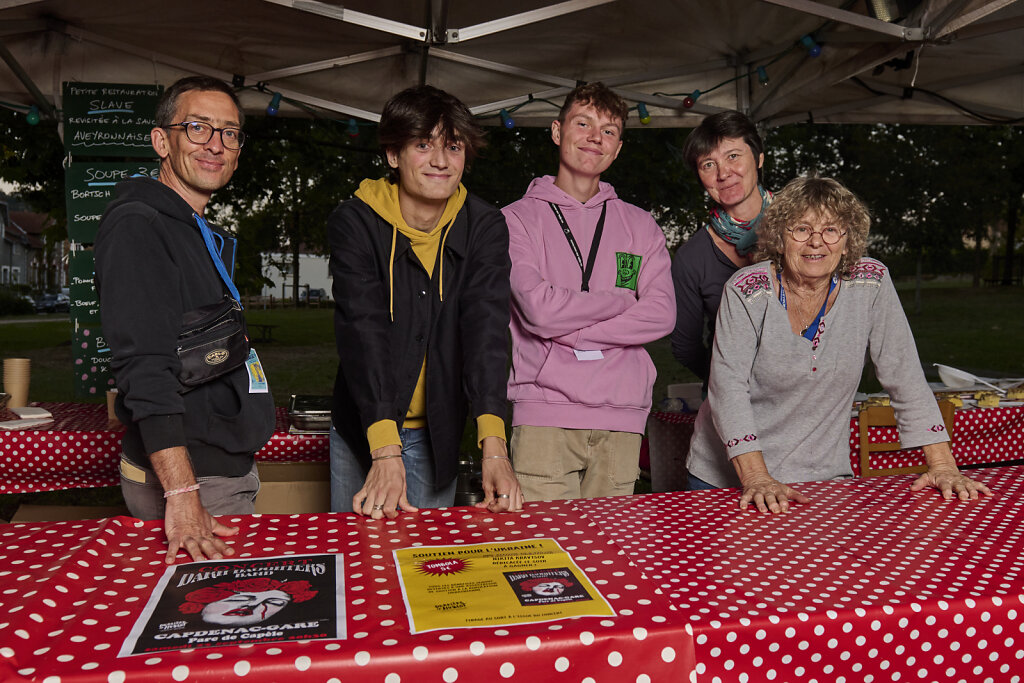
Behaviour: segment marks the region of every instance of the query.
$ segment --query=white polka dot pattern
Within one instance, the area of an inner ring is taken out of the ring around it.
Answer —
[[[990,464],[1024,457],[1024,407],[1006,407],[1002,408],[975,408],[955,411],[953,454],[960,466]],[[924,464],[923,454],[920,449],[907,449],[888,453],[877,453],[872,455],[871,464],[875,469],[902,467]],[[854,417],[851,421],[851,465],[855,473],[859,473],[859,421]],[[893,429],[879,429],[877,435],[872,432],[869,436],[873,442],[898,439],[898,432]]]
[[[119,484],[118,464],[124,427],[119,424],[109,425],[105,404],[54,403],[41,402],[31,404],[46,409],[54,416],[54,422],[25,430],[0,432],[0,494],[34,492],[76,488],[115,486]],[[290,461],[309,462],[327,461],[330,445],[326,435],[288,435],[288,417],[285,408],[277,408],[275,434],[256,456],[259,461],[284,462]],[[1,419],[15,419],[15,415],[0,410]]]
[[[813,503],[793,506],[789,514],[776,516],[738,511],[736,489],[577,501],[576,507],[613,539],[650,580],[655,581],[684,618],[696,644],[696,681],[1020,681],[1024,666],[1024,482],[1024,466],[973,470],[970,475],[987,484],[997,495],[975,501],[944,501],[937,491],[909,492],[913,477],[901,476],[803,484],[797,486]]]
[[[1005,407],[1001,408],[974,408],[955,411],[953,453],[959,465],[984,465],[1022,458],[1024,453],[1024,407]],[[672,427],[671,431],[664,432],[667,438],[683,452],[687,451],[695,419],[695,414],[651,412],[651,419]],[[871,454],[871,466],[877,469],[913,466],[924,463],[922,451],[918,448],[892,452]],[[851,471],[859,476],[859,421],[856,417],[851,419],[850,444]],[[880,429],[870,435],[873,442],[898,439],[898,432],[893,429]]]
[[[119,659],[114,657],[163,571],[164,536],[161,523],[115,519],[0,526],[0,680],[25,677],[33,680],[168,681],[328,681],[546,681],[565,671],[597,681],[674,680],[692,668],[693,642],[666,601],[603,533],[566,503],[528,504],[526,514],[497,515],[468,508],[425,510],[390,521],[368,521],[351,514],[237,516],[225,519],[242,530],[229,541],[240,557],[331,552],[345,556],[349,640],[316,640],[193,650]],[[391,550],[409,546],[509,541],[542,537],[554,537],[604,593],[619,616],[487,628],[453,629],[410,635]]]

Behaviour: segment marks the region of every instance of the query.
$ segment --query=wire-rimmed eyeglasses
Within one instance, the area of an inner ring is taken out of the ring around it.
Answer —
[[[848,232],[834,226],[828,226],[819,230],[814,230],[810,225],[799,225],[794,227],[785,229],[791,234],[794,241],[801,243],[807,242],[813,234],[819,234],[823,242],[827,245],[833,245],[839,242]]]
[[[225,148],[233,150],[241,149],[245,141],[245,133],[236,127],[217,128],[206,122],[198,121],[188,121],[164,126],[167,128],[182,127],[189,141],[195,144],[202,145],[208,143],[212,138],[215,132],[219,132],[221,141]]]

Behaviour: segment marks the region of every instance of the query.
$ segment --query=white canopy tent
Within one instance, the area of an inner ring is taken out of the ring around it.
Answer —
[[[184,74],[208,74],[246,86],[241,96],[247,111],[262,112],[275,91],[283,94],[282,115],[301,114],[306,106],[336,117],[375,121],[385,99],[404,87],[426,81],[454,93],[481,115],[510,111],[517,125],[547,125],[568,90],[581,81],[605,81],[633,104],[644,103],[655,126],[694,126],[704,114],[736,107],[767,127],[796,122],[1020,123],[1024,114],[1024,0],[564,0],[353,0],[344,4],[314,0],[0,0],[0,102],[23,106],[36,103],[46,115],[59,107],[62,81],[168,84]],[[887,9],[905,18],[884,22]]]

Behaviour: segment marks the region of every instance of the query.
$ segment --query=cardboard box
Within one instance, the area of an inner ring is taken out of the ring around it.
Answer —
[[[329,463],[286,462],[282,463],[258,462],[257,465],[262,486],[255,502],[255,512],[281,514],[330,512]]]
[[[281,514],[330,512],[329,467],[328,463],[303,463],[299,462],[269,463],[259,462],[258,467],[262,486],[255,502],[255,512]],[[118,516],[131,516],[125,506],[70,506],[21,504],[10,522],[41,522],[95,519]]]
[[[10,521],[14,523],[23,522],[46,522],[96,519],[119,516],[131,516],[126,507],[122,506],[77,506],[39,505],[21,504]]]

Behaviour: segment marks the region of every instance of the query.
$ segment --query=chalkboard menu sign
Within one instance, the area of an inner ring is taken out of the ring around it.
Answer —
[[[156,106],[164,86],[147,84],[64,82],[63,89],[64,145],[72,160],[65,172],[69,240],[80,246],[94,243],[100,219],[107,204],[113,197],[115,184],[135,175],[156,176],[158,165],[149,134],[155,124]],[[91,250],[76,249],[69,263],[73,352],[76,396],[99,395],[114,382],[109,369],[109,350],[104,343],[100,325],[98,300],[93,281],[93,255]],[[118,161],[101,162],[92,160],[112,157]],[[131,162],[125,158],[154,160]]]
[[[68,209],[68,232],[70,241],[86,244],[94,243],[100,220],[107,204],[113,199],[116,184],[135,176],[158,177],[158,162],[154,161],[118,162],[72,162],[65,171],[66,205]]]
[[[114,381],[110,368],[110,350],[105,343],[100,323],[99,303],[94,281],[94,253],[90,249],[72,252],[69,262],[71,309],[73,366],[75,394],[79,397],[102,395],[105,390],[113,387]]]
[[[65,82],[63,86],[64,138],[65,149],[74,155],[91,156],[154,157],[150,141],[150,132],[154,125],[156,104],[163,90],[161,85]]]

